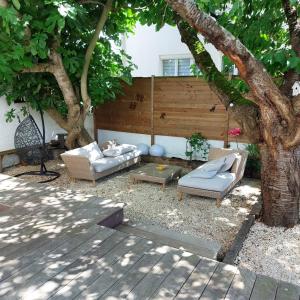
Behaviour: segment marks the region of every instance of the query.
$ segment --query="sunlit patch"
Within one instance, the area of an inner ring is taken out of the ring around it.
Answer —
[[[156,250],[157,252],[163,254],[167,253],[170,249],[170,247],[166,246],[159,246],[161,247],[157,247]]]

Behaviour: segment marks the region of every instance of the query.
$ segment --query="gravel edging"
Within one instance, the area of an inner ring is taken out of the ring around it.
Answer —
[[[220,259],[223,263],[230,264],[234,265],[237,257],[243,246],[243,244],[247,237],[255,221],[259,216],[261,212],[262,207],[261,203],[257,202],[259,203],[254,204],[248,216],[243,222],[236,236],[229,249],[225,254],[225,257]]]
[[[255,224],[251,227],[250,231],[236,260],[235,264],[242,268],[246,268],[258,274],[269,276],[282,281],[286,281],[300,286],[300,224],[288,229],[283,227],[270,227],[256,220]]]

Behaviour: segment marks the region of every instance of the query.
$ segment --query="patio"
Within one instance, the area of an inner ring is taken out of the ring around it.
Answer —
[[[244,299],[290,299],[298,299],[300,294],[298,287],[225,264],[134,236],[119,232],[113,229],[96,225],[96,223],[110,220],[115,225],[122,220],[122,204],[116,205],[112,201],[60,188],[46,187],[7,176],[0,175],[0,202],[8,207],[1,212],[1,246],[0,297],[7,299],[86,299],[202,299],[236,299],[240,297]]]
[[[219,254],[221,256],[227,251],[240,228],[242,223],[247,217],[253,205],[260,201],[260,194],[259,181],[254,179],[244,178],[242,184],[233,189],[224,199],[220,208],[216,207],[216,201],[212,199],[189,195],[186,195],[184,201],[178,201],[177,188],[177,181],[175,180],[167,184],[163,191],[160,184],[143,182],[136,184],[131,184],[131,174],[137,170],[138,166],[132,167],[128,170],[121,171],[97,181],[96,187],[91,182],[82,180],[71,180],[64,165],[59,159],[55,161],[50,161],[46,164],[52,170],[60,171],[61,177],[57,180],[46,184],[51,187],[66,188],[80,193],[102,197],[109,199],[114,203],[124,203],[124,215],[129,225],[154,225],[167,230],[173,230],[181,234],[186,234],[199,238],[216,241],[220,246],[221,250]],[[26,170],[34,169],[37,167],[23,166],[18,166],[6,170],[5,173],[12,176]],[[36,181],[36,177],[31,180]],[[31,179],[27,177],[26,181]]]

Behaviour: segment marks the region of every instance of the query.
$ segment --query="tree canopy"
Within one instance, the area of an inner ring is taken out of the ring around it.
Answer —
[[[68,114],[68,109],[57,81],[51,73],[43,73],[25,72],[35,66],[48,63],[51,50],[55,49],[62,59],[63,65],[71,81],[76,93],[80,96],[80,80],[85,58],[85,54],[103,9],[104,1],[41,0],[23,1],[13,0],[8,5],[0,7],[0,49],[1,53],[0,62],[0,95],[5,94],[9,103],[25,98],[33,106],[40,105],[45,111],[49,108],[54,109],[64,117]],[[127,33],[133,30],[136,19],[135,14],[125,1],[118,1],[113,4],[112,10],[105,24],[93,53],[93,57],[88,72],[88,90],[94,106],[115,98],[116,94],[121,91],[121,84],[120,79],[130,83],[131,71],[133,66],[121,46],[123,33]]]

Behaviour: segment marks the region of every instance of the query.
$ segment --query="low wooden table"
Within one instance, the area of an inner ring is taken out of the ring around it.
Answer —
[[[157,168],[158,164],[153,163],[149,163],[139,168],[131,173],[130,177],[133,183],[135,183],[138,181],[142,181],[153,182],[162,184],[162,188],[164,189],[166,184],[172,180],[176,177],[180,175],[182,168],[177,166],[170,165],[166,165],[166,168],[162,170],[158,170]]]

